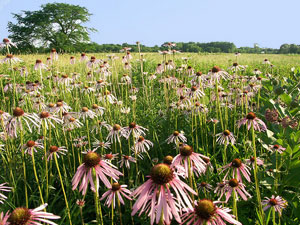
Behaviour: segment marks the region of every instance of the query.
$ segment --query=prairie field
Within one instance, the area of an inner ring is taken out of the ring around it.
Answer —
[[[53,49],[48,55],[3,55],[0,65],[0,121],[0,213],[0,223],[15,225],[31,224],[21,219],[38,217],[37,211],[46,215],[38,222],[54,224],[182,224],[210,225],[235,224],[282,224],[293,225],[300,224],[300,138],[299,121],[300,55],[260,54],[214,54],[178,53],[169,47],[169,51],[154,53],[131,52],[125,48],[124,52],[115,54],[102,53],[90,54],[59,54]],[[38,211],[29,210],[44,205]]]

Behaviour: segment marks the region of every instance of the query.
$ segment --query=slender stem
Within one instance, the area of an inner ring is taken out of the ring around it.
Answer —
[[[252,141],[254,156],[254,173],[255,183],[256,195],[259,208],[259,211],[264,225],[264,211],[263,213],[261,198],[260,193],[258,180],[257,175],[257,157],[256,153],[255,138],[255,133],[253,124],[252,122],[251,129],[252,137]]]
[[[58,163],[56,154],[55,152],[53,153],[55,162],[59,176],[60,181],[64,197],[67,210],[68,214],[69,220],[70,225],[72,225],[72,223],[70,211],[67,198],[65,191],[63,182],[61,174]]]

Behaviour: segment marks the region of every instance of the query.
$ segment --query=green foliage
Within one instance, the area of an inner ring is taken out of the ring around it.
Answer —
[[[75,46],[84,44],[89,42],[89,31],[93,31],[95,30],[84,26],[82,24],[88,21],[91,14],[90,14],[86,8],[81,6],[62,3],[49,3],[45,5],[42,5],[40,10],[34,11],[24,11],[19,14],[13,14],[17,21],[15,24],[11,22],[8,23],[8,29],[11,34],[9,37],[23,50],[28,51],[33,51],[40,47],[55,48],[61,51],[72,51],[77,50]]]

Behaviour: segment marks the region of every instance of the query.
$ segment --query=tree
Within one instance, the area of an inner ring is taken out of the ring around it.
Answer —
[[[13,15],[17,22],[16,23],[8,22],[8,30],[11,34],[9,37],[22,48],[30,50],[43,46],[44,47],[55,48],[61,51],[71,51],[75,49],[74,45],[90,42],[89,32],[97,30],[83,26],[82,24],[88,21],[91,15],[86,8],[81,6],[62,3],[49,3],[45,5],[42,5],[40,10],[34,11],[22,11],[22,13]]]

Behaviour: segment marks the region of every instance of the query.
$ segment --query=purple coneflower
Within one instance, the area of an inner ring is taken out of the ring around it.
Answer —
[[[9,63],[13,64],[15,63],[22,62],[22,60],[17,57],[15,57],[15,56],[11,54],[7,54],[5,58],[4,59],[0,61],[2,63]]]
[[[153,147],[153,143],[151,141],[147,140],[142,136],[139,136],[137,139],[137,140],[134,146],[132,146],[132,150],[136,153],[139,154],[145,152],[146,152],[151,148],[149,147]]]
[[[38,59],[37,58],[34,68],[34,70],[37,70],[42,69],[47,70],[48,68],[46,64],[42,63],[42,61]]]
[[[174,131],[173,134],[168,137],[166,141],[167,141],[168,144],[173,143],[185,142],[187,141],[187,138],[185,137],[183,132],[181,131],[182,132],[176,131]]]
[[[118,124],[114,124],[111,128],[109,133],[106,139],[107,140],[112,143],[114,142],[118,142],[116,141],[120,142],[120,134],[122,135],[121,129],[122,129],[120,125]]]
[[[240,159],[236,158],[232,160],[232,162],[220,168],[221,170],[222,168],[221,174],[224,170],[229,169],[224,177],[225,180],[230,171],[230,168],[232,168],[232,175],[233,177],[237,177],[238,181],[242,182],[242,178],[241,173],[245,177],[248,182],[251,182],[250,175],[249,166],[245,165]]]
[[[127,126],[129,127],[126,127],[122,128],[121,132],[123,136],[127,139],[129,138],[131,133],[133,133],[134,137],[137,137],[141,135],[145,135],[145,131],[149,130],[148,129],[138,125],[134,122],[132,122]]]
[[[65,155],[68,150],[67,151],[66,147],[62,146],[60,147],[54,146],[50,146],[47,160],[49,161],[50,159],[52,160],[54,152],[56,155],[58,159],[60,157],[59,154],[64,155]]]
[[[202,224],[211,225],[225,225],[225,224],[224,220],[232,224],[241,225],[243,225],[241,223],[234,219],[234,216],[229,214],[231,210],[227,208],[218,207],[216,204],[221,202],[217,201],[213,201],[206,199],[200,199],[202,200],[195,201],[195,205],[193,210],[190,209],[185,213],[182,215],[183,223],[187,223],[189,225],[193,224],[194,225],[204,225]]]
[[[82,118],[83,118],[84,122],[87,118],[93,119],[96,115],[96,113],[86,107],[82,107],[81,112],[78,113],[79,119]]]
[[[130,169],[130,162],[135,163],[137,162],[135,158],[131,156],[125,155],[123,155],[121,159],[118,163],[120,163],[120,167],[122,168],[125,164],[126,168]]]
[[[122,196],[130,200],[132,200],[128,195],[132,194],[131,193],[126,187],[128,186],[126,185],[121,185],[118,183],[113,183],[111,186],[110,190],[106,191],[102,196],[100,200],[107,198],[105,202],[105,206],[106,204],[109,208],[112,203],[113,203],[113,207],[115,208],[115,199],[116,195],[121,204],[125,205],[125,203],[122,197]]]
[[[276,151],[281,154],[287,149],[285,148],[284,148],[281,146],[277,144],[273,145],[269,145],[269,151],[273,152],[277,152]]]
[[[87,190],[88,184],[89,182],[91,185],[91,190],[95,192],[96,192],[95,186],[92,173],[93,173],[93,169],[95,173],[96,184],[99,184],[99,178],[104,183],[107,188],[111,188],[111,184],[108,179],[107,176],[108,176],[114,180],[118,180],[122,173],[115,169],[113,165],[106,161],[106,162],[102,160],[99,154],[93,151],[88,151],[84,156],[83,160],[83,164],[78,167],[77,171],[72,180],[72,190],[75,190],[81,181],[81,184],[78,191],[82,191],[82,194],[85,195]],[[97,188],[99,188],[99,185],[97,185]]]
[[[27,153],[30,155],[32,155],[33,150],[35,152],[37,152],[37,149],[42,149],[44,148],[43,144],[32,140],[28,140],[30,141],[26,141],[28,142],[22,146],[22,149],[26,150],[24,151],[25,155]]]
[[[287,201],[283,199],[283,198],[279,196],[275,197],[273,194],[271,198],[265,197],[265,201],[264,199],[261,204],[266,205],[263,209],[265,211],[271,207],[274,207],[275,211],[279,213],[279,215],[281,215],[282,209],[286,208],[288,203],[287,202]]]
[[[0,48],[6,47],[10,48],[8,47],[12,47],[12,46],[17,48],[16,44],[11,41],[10,39],[6,38],[4,38],[2,43],[0,43]]]
[[[238,127],[239,127],[246,124],[247,125],[247,129],[250,130],[250,129],[253,124],[254,130],[263,131],[267,130],[267,128],[264,122],[256,117],[255,113],[251,112],[249,112],[246,117],[238,121]]]
[[[22,224],[26,225],[33,224],[39,224],[44,223],[53,225],[57,224],[53,222],[48,219],[59,219],[60,217],[50,213],[44,211],[48,204],[46,203],[34,209],[30,209],[23,207],[16,208],[9,216],[8,220],[9,224],[13,225]]]
[[[0,225],[8,225],[9,223],[8,224],[8,219],[10,215],[9,212],[6,212],[5,214],[2,212],[1,211],[0,218]]]
[[[246,159],[246,163],[250,165],[252,165],[253,169],[254,167],[255,161],[255,157],[251,157],[250,159]],[[264,163],[264,161],[262,159],[258,158],[256,158],[257,165],[263,165]]]
[[[190,187],[179,179],[176,173],[172,169],[169,165],[162,163],[154,166],[152,169],[148,180],[134,191],[131,195],[135,197],[139,196],[139,197],[133,206],[132,216],[136,214],[140,210],[139,216],[143,211],[149,212],[148,214],[151,219],[151,225],[156,221],[157,225],[161,219],[162,214],[163,216],[163,220],[166,224],[170,224],[170,222],[174,216],[177,222],[181,224],[181,220],[179,212],[180,208],[192,208],[191,200],[189,194],[197,195],[195,191]],[[171,190],[174,190],[175,196],[171,195]]]
[[[220,144],[223,144],[228,145],[230,142],[233,146],[234,145],[236,140],[235,139],[233,134],[228,130],[224,130],[223,132],[216,135],[217,139],[216,142]]]
[[[222,193],[221,194],[220,199],[225,192],[226,194],[226,198],[225,202],[227,203],[233,192],[234,196],[235,194],[236,199],[238,199],[238,195],[240,195],[242,199],[246,201],[248,199],[247,196],[250,197],[252,196],[245,190],[245,185],[237,180],[237,179],[234,178],[226,182],[226,185]]]
[[[192,147],[192,146],[184,144],[180,147],[180,154],[174,157],[174,159],[172,163],[172,166],[176,167],[179,165],[183,166],[185,170],[185,177],[188,177],[189,175],[189,168],[191,168],[191,171],[195,170],[196,172],[195,174],[198,176],[206,171],[206,164],[204,160],[204,159],[209,160],[209,158],[201,154],[197,153],[195,153]],[[190,164],[189,166],[189,162],[190,160]]]
[[[15,138],[13,137],[17,137],[17,132],[18,130],[22,130],[23,128],[22,122],[24,121],[29,131],[32,132],[32,129],[31,124],[32,124],[37,127],[39,127],[39,120],[38,116],[34,113],[29,114],[24,112],[20,107],[16,107],[13,111],[13,115],[8,118],[6,125],[6,131],[9,136]]]
[[[12,188],[8,186],[5,185],[8,183],[2,183],[1,185],[0,183],[0,203],[4,204],[3,203],[3,201],[7,199],[7,197],[3,194],[1,193],[2,191],[5,192],[10,192]],[[1,222],[0,224],[1,225]]]

